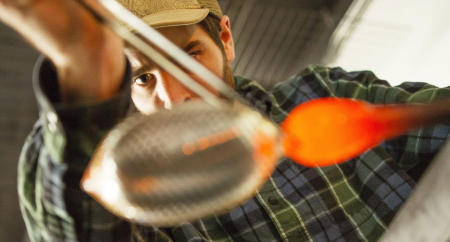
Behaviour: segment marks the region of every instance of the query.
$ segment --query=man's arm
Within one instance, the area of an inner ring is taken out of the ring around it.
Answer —
[[[376,75],[369,71],[346,72],[340,68],[332,68],[326,76],[325,82],[336,96],[361,99],[371,103],[380,104],[405,103],[428,103],[444,99],[450,99],[450,87],[444,88],[438,88],[432,85],[426,83],[410,82],[405,82],[398,86],[392,87],[385,81],[378,78]],[[417,181],[448,137],[450,130],[449,125],[440,124],[409,132],[403,136],[386,141],[381,146],[387,150],[395,160],[398,166],[407,171],[409,175]]]
[[[0,20],[4,22],[18,32],[34,46],[51,60],[55,66],[59,82],[59,90],[61,94],[61,101],[71,103],[96,101],[105,100],[117,94],[125,68],[122,40],[112,32],[99,24],[76,0],[0,0]],[[95,5],[98,11],[104,11],[94,0],[87,0],[90,4]]]
[[[21,209],[31,241],[111,241],[115,239],[122,241],[130,240],[131,227],[129,223],[112,215],[81,191],[79,183],[82,173],[97,143],[112,126],[125,116],[129,101],[129,88],[130,70],[126,68],[122,40],[110,31],[101,26],[74,0],[0,0],[0,19],[18,32],[47,57],[51,61],[39,61],[33,76],[35,91],[40,111],[39,120],[23,149],[18,170],[18,185]]]
[[[129,81],[131,77],[131,71],[129,65],[122,81],[122,86],[118,95],[105,101],[86,104],[70,104],[57,102],[50,94],[58,80],[55,68],[48,60],[40,57],[33,74],[33,84],[39,107],[39,119],[23,148],[19,161],[18,172],[18,186],[21,210],[25,221],[29,236],[32,241],[112,241],[116,239],[120,241],[129,241],[131,234],[131,226],[128,222],[116,217],[107,211],[80,189],[80,181],[83,173],[97,144],[108,131],[127,114],[130,101],[130,94]]]
[[[444,88],[438,88],[426,83],[404,83],[399,86],[395,87],[390,86],[389,83],[379,78],[372,71],[360,71],[348,72],[340,68],[330,68],[318,66],[309,66],[300,74],[296,76],[291,80],[276,87],[273,92],[281,107],[286,110],[290,110],[298,104],[316,98],[332,96],[359,99],[372,103],[379,104],[408,103],[427,103],[441,99],[450,98],[450,87]],[[404,136],[386,141],[382,146],[392,157],[401,168],[407,171],[416,180],[418,179],[429,163],[448,137],[450,131],[450,127],[445,125],[436,125],[434,126],[410,132]],[[295,90],[291,89],[295,86]]]

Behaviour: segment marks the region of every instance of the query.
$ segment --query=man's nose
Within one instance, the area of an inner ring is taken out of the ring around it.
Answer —
[[[196,97],[196,96],[191,90],[187,88],[180,82],[175,78],[167,72],[161,70],[160,75],[162,88],[161,99],[164,100],[164,104],[165,108],[171,108],[175,104],[185,102],[190,100]]]

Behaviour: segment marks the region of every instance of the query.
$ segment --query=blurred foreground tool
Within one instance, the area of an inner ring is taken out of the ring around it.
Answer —
[[[172,110],[162,110],[148,116],[136,115],[126,120],[112,130],[98,147],[82,179],[82,188],[112,212],[131,221],[157,226],[170,226],[229,210],[252,196],[271,174],[279,157],[284,154],[300,164],[307,166],[325,166],[343,162],[358,155],[386,139],[396,136],[423,125],[450,120],[450,102],[428,105],[406,105],[376,106],[356,100],[332,98],[319,99],[300,105],[293,110],[279,128],[265,117],[246,105],[244,100],[236,92],[203,66],[195,61],[163,36],[114,0],[99,0],[101,4],[111,12],[113,16],[103,16],[85,3],[86,8],[100,21],[202,98],[204,102],[191,102],[178,105]],[[193,79],[194,75],[218,91],[226,101],[213,94]],[[134,30],[129,32],[120,22]]]
[[[450,113],[448,101],[427,105],[397,105],[379,106],[356,100],[335,98],[325,98],[311,101],[296,107],[281,125],[281,129],[258,112],[238,102],[231,105],[226,102],[214,106],[201,101],[193,101],[175,106],[173,110],[162,110],[147,116],[137,114],[115,127],[98,148],[83,178],[82,185],[87,192],[114,213],[135,222],[161,226],[171,226],[186,221],[190,221],[213,214],[219,214],[235,207],[255,194],[271,174],[276,165],[277,160],[284,154],[300,164],[310,166],[325,166],[343,162],[358,155],[386,139],[402,134],[411,129],[436,122],[448,122]]]

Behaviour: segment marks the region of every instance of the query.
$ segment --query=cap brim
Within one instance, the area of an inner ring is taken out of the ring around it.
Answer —
[[[159,12],[155,14],[147,15],[141,19],[154,28],[170,27],[187,25],[194,24],[198,23],[205,19],[209,12],[209,9],[177,9],[175,10],[167,10]]]

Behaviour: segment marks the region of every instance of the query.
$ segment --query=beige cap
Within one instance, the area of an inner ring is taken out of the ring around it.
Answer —
[[[223,15],[217,0],[119,0],[117,1],[143,20],[148,24],[155,28],[178,26],[194,24],[201,22],[210,13],[219,18],[220,19]]]

